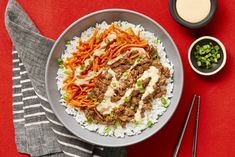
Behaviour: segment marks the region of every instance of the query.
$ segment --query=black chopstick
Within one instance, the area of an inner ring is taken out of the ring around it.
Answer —
[[[198,96],[197,110],[196,113],[195,125],[194,130],[194,137],[192,151],[192,157],[195,157],[196,155],[197,141],[198,127],[199,118],[200,106],[200,96]]]
[[[180,137],[176,146],[176,148],[174,152],[173,157],[177,157],[179,149],[181,145],[182,140],[187,126],[191,113],[191,112],[193,108],[196,96],[197,95],[194,95],[192,100],[190,108],[185,122],[184,125],[184,126],[181,133]]]

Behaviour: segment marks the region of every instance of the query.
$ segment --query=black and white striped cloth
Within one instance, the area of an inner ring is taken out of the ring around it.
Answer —
[[[41,35],[31,20],[15,0],[9,0],[6,11],[5,17],[6,23],[6,27],[12,40],[14,46],[13,57],[13,109],[16,144],[19,152],[29,154],[32,156],[49,156],[62,157],[66,156],[77,157],[90,157],[94,156],[117,157],[126,157],[127,153],[125,148],[106,148],[93,145],[82,140],[70,133],[60,122],[54,114],[48,102],[45,90],[44,76],[47,57],[54,42],[51,40]]]

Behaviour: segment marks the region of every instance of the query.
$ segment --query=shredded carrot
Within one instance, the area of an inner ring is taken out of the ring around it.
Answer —
[[[135,54],[130,57],[130,59],[137,58],[135,57],[139,56],[139,52]]]
[[[140,30],[136,35],[131,28],[125,31],[119,28],[112,24],[106,29],[101,33],[98,34],[98,29],[96,29],[91,37],[86,41],[80,40],[77,47],[77,51],[72,53],[72,57],[66,59],[66,60],[63,64],[66,69],[68,68],[72,70],[74,75],[77,68],[84,66],[85,61],[93,56],[92,62],[81,72],[76,76],[67,76],[64,81],[63,89],[70,95],[69,99],[67,100],[67,104],[74,107],[79,108],[82,110],[93,109],[99,117],[99,118],[103,119],[102,115],[97,111],[96,106],[95,100],[88,98],[88,93],[92,91],[96,87],[96,83],[103,74],[101,73],[97,73],[99,70],[107,65],[107,63],[133,47],[146,48],[148,45],[146,41],[140,39]],[[106,43],[105,53],[99,56],[94,56],[94,51],[101,48],[101,43],[106,41],[107,36],[111,33],[116,33],[116,38]],[[74,82],[78,79],[86,79],[90,70],[97,74],[87,82],[89,83],[79,85]],[[127,58],[132,59],[137,57],[141,54],[137,53]],[[149,54],[146,55],[149,56]]]
[[[150,55],[148,51],[146,54],[148,59],[149,57],[150,59]]]

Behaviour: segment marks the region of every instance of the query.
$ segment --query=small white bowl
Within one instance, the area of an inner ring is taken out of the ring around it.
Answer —
[[[226,62],[227,57],[226,50],[222,42],[216,38],[215,37],[207,36],[203,36],[194,41],[191,45],[188,51],[188,58],[190,65],[195,72],[201,75],[208,76],[213,75],[219,72],[224,66]],[[221,58],[219,59],[218,63],[214,63],[210,69],[198,67],[196,63],[196,58],[195,60],[194,54],[192,54],[195,48],[196,44],[202,45],[204,44],[208,44],[208,42],[210,42],[218,44],[221,49],[220,54],[221,54]]]

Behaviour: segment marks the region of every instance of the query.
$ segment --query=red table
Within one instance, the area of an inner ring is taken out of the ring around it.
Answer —
[[[140,12],[152,18],[162,25],[170,34],[178,47],[183,61],[185,76],[184,88],[180,104],[176,112],[167,125],[152,137],[145,141],[128,147],[128,152],[130,157],[141,157],[146,155],[151,156],[167,157],[172,155],[180,133],[184,120],[186,116],[193,93],[199,94],[202,100],[201,103],[198,138],[198,146],[197,155],[201,157],[231,157],[235,155],[235,93],[235,61],[235,46],[234,42],[235,38],[235,6],[233,0],[219,1],[215,18],[206,28],[194,31],[185,28],[179,25],[170,17],[167,0],[146,1],[142,0],[137,1],[105,0],[88,1],[82,0],[45,0],[35,1],[17,0],[26,11],[35,23],[43,35],[56,39],[67,26],[82,16],[94,11],[107,8],[125,8]],[[12,45],[4,25],[4,11],[8,0],[0,0],[0,58],[2,62],[0,66],[0,78],[1,76],[0,90],[0,156],[12,157],[25,156],[17,152],[14,139],[14,132],[12,118],[12,91],[11,87],[12,81],[11,63],[12,59],[11,53]],[[219,38],[224,44],[227,50],[228,59],[225,67],[219,74],[209,77],[203,77],[194,73],[190,67],[187,58],[187,51],[193,40],[203,35],[210,35]],[[187,129],[179,154],[182,157],[191,155],[194,119],[192,118]]]

